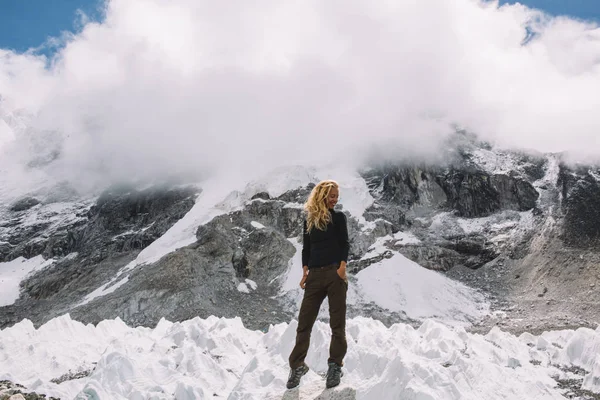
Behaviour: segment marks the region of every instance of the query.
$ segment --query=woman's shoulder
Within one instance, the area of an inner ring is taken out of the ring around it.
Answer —
[[[346,215],[341,211],[340,211],[333,209],[332,212],[332,216],[335,221],[346,221]]]

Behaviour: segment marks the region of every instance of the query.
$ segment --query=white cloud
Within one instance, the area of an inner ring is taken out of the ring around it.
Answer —
[[[392,143],[410,153],[434,152],[449,122],[456,122],[499,144],[548,151],[572,150],[584,153],[598,152],[600,124],[600,28],[589,23],[562,18],[552,18],[520,5],[498,7],[497,3],[472,0],[421,0],[417,2],[349,0],[318,1],[268,0],[249,2],[182,0],[112,0],[106,3],[106,19],[101,23],[88,22],[79,34],[73,36],[48,69],[44,58],[0,50],[0,115],[19,139],[10,146],[11,154],[42,148],[46,149],[59,135],[61,157],[46,170],[55,177],[94,181],[101,178],[145,177],[218,168],[248,169],[286,163],[359,156],[368,144]],[[14,128],[15,115],[26,115],[26,129]],[[525,45],[528,30],[535,33]],[[31,160],[31,153],[16,159]]]

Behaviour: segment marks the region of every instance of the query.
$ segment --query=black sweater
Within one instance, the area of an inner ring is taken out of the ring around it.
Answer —
[[[331,220],[324,231],[314,227],[308,234],[306,220],[304,220],[303,235],[302,265],[311,268],[320,267],[343,261],[347,261],[349,249],[348,235],[346,217],[341,211],[330,210],[331,216]]]

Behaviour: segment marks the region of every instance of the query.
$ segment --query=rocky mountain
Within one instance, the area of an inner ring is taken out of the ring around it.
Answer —
[[[194,235],[189,241],[149,261],[139,261],[142,252],[194,213],[206,211],[197,200],[210,191],[201,184],[188,186],[112,187],[95,198],[82,198],[66,184],[46,193],[32,193],[0,208],[0,265],[17,267],[26,259],[36,258],[43,265],[32,269],[20,279],[18,298],[0,307],[0,329],[27,318],[38,325],[66,312],[79,321],[96,323],[103,319],[119,317],[129,324],[153,326],[163,317],[175,321],[212,315],[231,317],[240,316],[248,328],[259,329],[296,317],[298,294],[289,275],[298,265],[303,203],[317,179],[315,175],[306,182],[290,188],[298,181],[290,177],[287,189],[275,193],[257,188],[231,193],[212,207],[205,222],[190,225]],[[351,286],[361,272],[398,253],[430,270],[435,270],[484,294],[494,312],[482,320],[465,316],[477,331],[497,324],[507,330],[518,331],[570,326],[593,326],[599,319],[600,252],[600,168],[566,164],[558,154],[534,154],[496,149],[465,136],[451,146],[443,163],[375,162],[355,172],[354,197],[349,196],[343,180],[340,207],[348,216],[351,245],[349,267]],[[350,316],[367,314],[388,323],[414,320],[414,316],[400,310],[393,310],[358,294],[349,307]],[[356,197],[365,205],[357,215]]]

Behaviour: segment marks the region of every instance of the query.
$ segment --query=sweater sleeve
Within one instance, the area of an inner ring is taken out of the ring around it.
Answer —
[[[346,217],[344,213],[340,212],[338,232],[338,238],[340,246],[341,256],[341,261],[347,262],[349,250],[349,242],[347,226],[347,221]]]
[[[303,238],[302,259],[302,266],[308,266],[308,265],[310,258],[310,236],[308,232],[306,219],[305,221],[304,219],[303,226]]]

